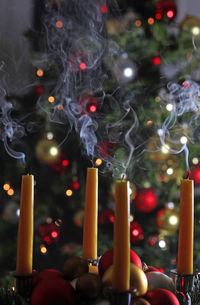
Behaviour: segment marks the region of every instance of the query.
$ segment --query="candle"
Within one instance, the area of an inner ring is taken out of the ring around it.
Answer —
[[[179,226],[179,230],[178,253],[178,259],[177,270],[178,274],[193,274],[193,242],[194,220],[194,196],[193,191],[194,187],[193,184],[193,180],[188,179],[184,179],[181,181],[180,200],[180,207]]]
[[[94,260],[98,259],[97,258],[97,233],[98,211],[98,172],[97,168],[88,168],[87,171],[86,187],[85,200],[84,218],[83,233],[83,257],[87,259]]]
[[[114,229],[114,257],[113,266],[112,285],[112,289],[116,291],[128,291],[130,288],[130,221],[129,223],[130,215],[130,205],[129,186],[129,182],[124,180],[117,180],[115,187],[115,206]]]
[[[20,205],[20,214],[18,230],[17,258],[16,269],[16,275],[28,275],[32,274],[32,267],[33,245],[33,215],[34,197],[33,199],[34,193],[34,175],[23,175],[22,178],[21,190]]]

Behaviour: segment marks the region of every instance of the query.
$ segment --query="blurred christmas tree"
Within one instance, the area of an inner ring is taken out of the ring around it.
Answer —
[[[81,4],[80,1],[35,1],[35,27],[26,34],[32,43],[32,57],[34,88],[26,95],[5,94],[2,88],[1,101],[1,186],[1,215],[0,230],[1,238],[0,255],[1,279],[2,285],[10,284],[9,272],[15,270],[21,174],[25,173],[21,161],[23,156],[15,152],[22,151],[26,157],[26,166],[35,177],[35,219],[34,268],[38,270],[49,268],[61,269],[67,257],[81,253],[85,182],[86,168],[92,164],[99,167],[99,256],[111,247],[113,238],[114,204],[113,182],[119,175],[125,173],[131,182],[131,246],[146,264],[163,269],[167,272],[176,266],[179,212],[179,196],[180,180],[187,169],[185,153],[189,149],[189,163],[191,167],[191,176],[196,183],[195,214],[195,236],[199,235],[199,204],[198,200],[200,177],[198,140],[199,140],[199,63],[198,42],[200,31],[200,21],[193,17],[186,17],[181,24],[176,24],[177,7],[175,2],[166,0],[152,1],[119,1],[118,5],[110,1],[89,1]],[[195,242],[194,260],[197,266],[199,259],[199,244]],[[9,101],[13,105],[13,110],[4,107]],[[10,156],[15,155],[19,160]]]

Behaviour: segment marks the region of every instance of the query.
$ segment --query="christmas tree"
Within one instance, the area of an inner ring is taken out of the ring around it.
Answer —
[[[180,24],[175,21],[179,10],[175,2],[166,0],[136,2],[138,1],[88,1],[84,3],[77,1],[47,1],[35,1],[34,14],[35,26],[24,34],[31,45],[32,81],[29,90],[9,91],[9,77],[6,73],[6,67],[1,69],[1,182],[2,186],[0,235],[3,241],[0,247],[1,285],[11,287],[14,279],[8,274],[16,269],[17,236],[21,177],[26,172],[35,176],[34,240],[34,254],[33,267],[38,271],[51,268],[62,270],[65,261],[69,257],[82,254],[82,244],[86,171],[87,167],[94,166],[98,168],[99,175],[98,256],[113,246],[114,200],[114,183],[116,179],[125,177],[130,181],[131,191],[131,216],[130,231],[131,247],[147,265],[151,265],[168,274],[176,267],[178,241],[180,182],[186,171],[195,184],[195,216],[194,265],[198,267],[200,248],[198,243],[199,227],[199,204],[198,199],[200,178],[199,155],[199,46],[200,22],[198,18],[186,15]]]

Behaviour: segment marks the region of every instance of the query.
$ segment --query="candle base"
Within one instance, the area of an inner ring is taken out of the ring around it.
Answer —
[[[33,278],[32,274],[30,275],[19,275],[15,274],[15,289],[18,294],[22,297],[26,299],[29,299],[31,295],[32,291],[32,282]]]
[[[104,293],[103,293],[107,300],[108,299],[110,301],[111,305],[131,305],[131,298],[133,291],[131,290],[125,291],[123,292],[115,291],[111,288],[107,287],[104,289]]]
[[[191,305],[191,298],[190,294],[194,291],[195,285],[195,280],[196,278],[199,274],[199,272],[197,272],[193,274],[178,274],[176,270],[171,270],[171,274],[172,273],[174,278],[173,278],[176,290],[176,295],[179,301],[180,305]]]

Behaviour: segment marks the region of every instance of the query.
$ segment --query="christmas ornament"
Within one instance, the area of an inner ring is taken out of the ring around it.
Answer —
[[[131,232],[130,239],[132,244],[134,244],[141,240],[143,240],[144,237],[142,228],[141,227],[138,222],[134,221],[130,223],[130,234]]]
[[[142,269],[140,268],[136,265],[132,263],[130,265],[130,285],[131,289],[136,289],[133,293],[134,296],[141,296],[146,294],[148,287],[147,277],[146,276]],[[104,287],[112,286],[112,281],[113,265],[111,265],[105,272],[103,275],[102,280]]]
[[[154,190],[150,188],[146,189],[138,189],[136,192],[136,196],[132,203],[135,209],[140,212],[147,213],[152,211],[156,208],[157,204],[157,196]]]
[[[200,33],[200,19],[194,16],[189,16],[191,15],[187,16],[186,17],[182,22],[181,25],[180,24],[182,30],[187,31],[191,34],[194,35],[199,35]]]
[[[112,72],[117,81],[121,84],[124,84],[129,82],[135,78],[137,73],[137,70],[135,64],[129,59],[127,54],[123,54],[121,57],[115,60],[112,70]]]
[[[38,233],[43,241],[45,242],[49,245],[58,241],[60,232],[60,228],[54,223],[47,223],[40,225],[38,228]]]
[[[175,18],[177,14],[177,10],[176,6],[174,2],[169,0],[159,0],[161,1],[157,1],[156,6],[155,13],[155,17],[158,21],[160,19],[169,20],[173,20]]]
[[[106,210],[101,211],[98,216],[98,224],[100,225],[109,224],[113,224],[114,220],[114,211],[110,209],[106,209]]]
[[[87,260],[83,258],[78,256],[76,256],[69,258],[64,264],[63,268],[63,272],[66,279],[71,281],[76,278],[77,278],[86,273],[88,273],[89,269]]]
[[[63,273],[55,269],[47,269],[43,270],[39,272],[34,274],[33,281],[33,286],[35,286],[41,282],[42,281],[49,280],[47,279],[52,279],[56,280],[57,278],[61,278],[63,277]]]
[[[134,298],[131,303],[131,305],[151,305],[148,301],[143,298]]]
[[[171,278],[170,278],[166,275],[160,272],[152,271],[151,272],[147,272],[146,275],[148,282],[148,291],[155,290],[153,289],[160,288],[166,289],[168,290],[175,294],[175,286]]]
[[[160,232],[161,233],[169,235],[173,235],[177,230],[179,225],[179,212],[174,208],[172,209],[168,207],[164,207],[166,208],[160,210],[157,212],[156,221],[158,228]]]
[[[47,163],[45,164],[50,164],[59,158],[60,152],[59,148],[58,147],[58,143],[54,140],[42,139],[37,143],[36,148],[36,155],[38,159],[42,162]]]
[[[170,291],[165,289],[163,289],[158,288],[151,291],[149,291],[145,297],[150,303],[152,305],[180,305],[178,300],[174,294]]]
[[[91,273],[87,273],[78,278],[77,282],[76,283],[76,289],[79,296],[85,299],[86,298],[92,299],[96,298],[100,295],[102,288],[102,284],[101,280],[99,276]]]
[[[143,264],[143,270],[145,273],[153,271],[158,272],[164,273],[164,269],[160,268],[152,267],[154,266],[150,266],[146,265],[143,261],[142,266]]]
[[[70,283],[69,283],[65,280],[61,278],[48,279],[44,280],[37,284],[33,290],[30,301],[30,303],[32,305],[73,305],[75,304],[74,291],[74,290]]]
[[[102,255],[99,260],[99,266],[98,264],[99,270],[100,277],[101,275],[102,277],[104,273],[113,263],[113,248],[111,248]],[[130,262],[136,265],[141,269],[142,269],[142,263],[139,257],[134,251],[130,249]]]

